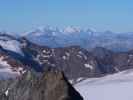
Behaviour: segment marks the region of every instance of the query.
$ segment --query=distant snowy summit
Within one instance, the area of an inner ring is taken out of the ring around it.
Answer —
[[[43,26],[39,27],[30,31],[26,32],[27,33],[22,34],[23,36],[28,35],[32,33],[36,33],[34,35],[40,36],[39,35],[49,34],[53,33],[53,36],[55,32],[57,35],[57,33],[60,34],[58,33],[63,34],[77,33],[83,32],[87,32],[88,33],[94,31],[90,29],[82,29],[81,27],[75,26],[68,26],[64,28],[53,27],[49,26]]]
[[[48,26],[50,27],[46,26],[48,27],[40,27],[36,29],[25,33],[23,36],[30,40],[31,42],[36,43],[40,45],[43,45],[51,47],[62,47],[74,45],[80,45],[85,47],[88,43],[89,39],[90,35],[91,37],[92,31],[87,31],[90,29],[85,30],[78,27],[70,26],[63,29],[62,29],[55,27],[55,28]]]
[[[23,34],[24,38],[25,37],[32,42],[40,45],[52,47],[63,47],[75,45],[78,45],[84,48],[89,49],[97,47],[104,47],[108,49],[111,49],[117,51],[123,51],[128,50],[133,48],[130,47],[133,47],[133,34],[132,32],[124,33],[115,33],[111,31],[98,32],[92,28],[88,28],[84,29],[79,27],[74,26],[70,26],[60,29],[62,28],[47,26],[45,27],[40,27],[36,29],[29,31]]]

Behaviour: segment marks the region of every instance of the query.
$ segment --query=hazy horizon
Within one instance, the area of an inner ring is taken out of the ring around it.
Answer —
[[[60,0],[56,1],[50,0],[25,0],[21,1],[15,0],[11,1],[5,0],[4,1],[0,1],[0,31],[7,31],[11,32],[20,33],[25,32],[37,27],[49,25],[52,26],[62,27],[69,26],[74,25],[72,26],[88,27],[93,28],[98,31],[101,31],[110,30],[114,32],[133,32],[133,11],[132,13],[133,7],[133,1],[131,0],[103,0],[75,0]]]

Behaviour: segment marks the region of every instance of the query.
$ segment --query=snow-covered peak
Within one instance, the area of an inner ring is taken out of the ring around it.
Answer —
[[[77,33],[81,32],[81,28],[79,27],[71,26],[69,26],[65,28],[63,32],[68,34],[69,33]]]
[[[23,33],[22,36],[30,36],[28,35],[36,36],[49,35],[54,36],[59,34],[63,35],[61,34],[67,35],[71,35],[71,33],[93,33],[93,30],[89,29],[91,28],[84,29],[80,27],[76,26],[68,26],[64,28],[61,28],[49,26],[42,26],[40,27],[39,27],[30,31]]]
[[[53,36],[63,31],[59,29],[60,28],[49,26],[41,26],[37,28],[27,32],[23,33],[22,36],[32,36],[30,35],[35,36],[36,36],[39,37],[37,36],[49,35]]]
[[[52,31],[56,32],[60,30],[56,27],[48,26],[41,26],[36,29],[40,31],[41,32],[45,32],[50,31],[54,32]]]

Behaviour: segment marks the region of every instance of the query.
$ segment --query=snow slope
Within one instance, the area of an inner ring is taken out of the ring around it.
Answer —
[[[4,49],[12,51],[20,54],[23,55],[22,51],[21,50],[21,46],[19,42],[15,40],[5,41],[1,41],[0,39],[0,47],[1,45]]]
[[[22,55],[23,55],[23,53],[21,49],[21,43],[17,40],[13,38],[13,37],[6,34],[2,35],[4,34],[0,34],[0,45],[3,49],[8,50],[13,52],[18,53]]]
[[[4,57],[1,56],[0,59],[0,79],[5,79],[12,78],[16,77],[20,75],[20,71],[24,70],[22,68],[18,66],[18,68],[14,68],[9,64],[8,63],[5,59],[4,61]]]
[[[133,94],[132,96],[133,88],[133,70],[128,70],[126,71],[120,72],[116,74],[112,75],[110,75],[100,78],[94,78],[85,80],[75,85],[75,87],[84,98],[86,100],[133,100]]]

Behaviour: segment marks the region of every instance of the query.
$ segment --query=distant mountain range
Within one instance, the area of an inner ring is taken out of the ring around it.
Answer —
[[[125,51],[131,49],[132,49],[133,45],[132,43],[133,41],[133,32],[121,33],[115,33],[110,31],[100,32],[95,31],[88,28],[89,29],[83,29],[78,27],[70,26],[63,29],[55,28],[53,28],[49,26],[50,27],[44,27],[38,28],[34,30],[27,32],[22,35],[32,42],[40,45],[52,47],[64,47],[68,46],[77,45],[81,46],[82,48],[91,49],[97,47],[102,47],[116,51]]]

